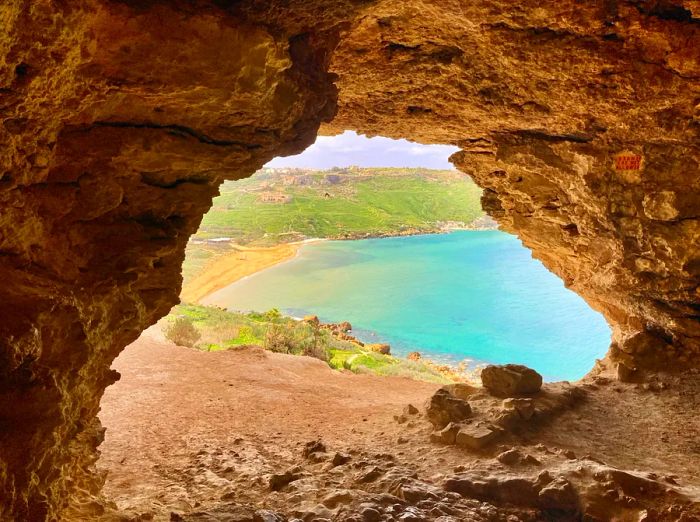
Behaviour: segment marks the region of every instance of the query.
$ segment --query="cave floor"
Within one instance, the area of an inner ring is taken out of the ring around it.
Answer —
[[[246,520],[251,510],[268,509],[312,521],[332,517],[336,508],[367,492],[377,495],[392,491],[391,481],[419,480],[428,489],[456,472],[473,469],[490,470],[497,475],[513,472],[493,457],[515,446],[540,461],[531,471],[526,466],[517,472],[530,475],[573,462],[599,462],[608,466],[638,472],[683,489],[686,496],[700,498],[700,418],[700,386],[697,373],[665,378],[651,388],[592,377],[581,383],[588,397],[576,407],[513,443],[502,443],[480,453],[428,442],[432,427],[419,415],[408,415],[408,421],[396,422],[407,404],[421,405],[439,386],[400,378],[335,372],[316,359],[272,353],[256,348],[207,353],[175,346],[165,341],[154,326],[120,355],[114,365],[123,378],[105,391],[100,417],[107,430],[98,467],[108,475],[103,494],[117,506],[122,520]],[[492,506],[474,505],[473,518],[456,516],[455,520],[537,520],[526,510],[510,519],[494,513]],[[319,439],[325,444],[327,458],[304,457],[306,444]],[[291,484],[270,490],[270,476],[295,475]],[[329,464],[333,460],[350,460],[342,465]]]

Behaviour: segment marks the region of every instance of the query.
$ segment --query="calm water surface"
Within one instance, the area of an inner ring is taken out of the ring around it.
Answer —
[[[325,322],[351,321],[356,337],[367,342],[386,342],[392,345],[392,353],[400,355],[417,350],[435,359],[453,363],[468,359],[475,362],[520,363],[535,368],[548,380],[576,380],[591,369],[595,358],[605,355],[610,339],[610,331],[604,319],[531,256],[515,237],[498,231],[462,231],[444,235],[432,235],[350,241],[326,241],[303,246],[297,258],[237,282],[209,296],[204,302],[242,311],[263,311],[274,307],[294,316],[316,314]]]

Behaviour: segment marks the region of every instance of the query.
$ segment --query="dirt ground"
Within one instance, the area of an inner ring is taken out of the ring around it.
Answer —
[[[494,456],[515,446],[540,461],[532,471],[523,468],[522,473],[539,474],[544,466],[570,466],[571,462],[634,470],[678,487],[690,498],[700,498],[700,386],[697,373],[667,378],[652,390],[599,378],[582,383],[587,399],[538,430],[479,453],[429,442],[431,427],[420,414],[397,420],[406,405],[413,404],[421,408],[438,386],[401,378],[341,373],[312,358],[271,353],[255,348],[209,353],[170,345],[153,327],[119,356],[114,365],[123,378],[105,392],[100,417],[107,430],[98,467],[108,473],[104,493],[122,512],[145,519],[168,520],[172,514],[205,510],[226,502],[296,514],[305,520],[322,520],[302,514],[335,506],[333,496],[353,488],[372,490],[365,477],[375,472],[399,473],[430,488],[456,472],[479,469],[502,473]],[[311,462],[303,456],[306,443],[322,439],[330,456],[339,453],[353,464],[335,467],[323,461]],[[303,477],[282,491],[271,491],[270,476],[294,469]],[[478,509],[470,520],[502,520],[482,515]],[[215,516],[193,520],[240,520]]]

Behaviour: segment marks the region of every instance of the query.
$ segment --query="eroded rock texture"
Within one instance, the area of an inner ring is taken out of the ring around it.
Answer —
[[[331,67],[339,74],[340,112],[331,125],[335,129],[359,127],[371,133],[460,145],[463,150],[451,160],[485,189],[483,206],[507,231],[516,233],[540,260],[609,320],[614,332],[613,355],[629,368],[659,364],[666,356],[684,363],[700,355],[699,261],[700,220],[700,5],[696,2],[592,2],[584,3],[436,2],[427,5],[380,1],[340,44]],[[629,170],[623,160],[632,158],[640,162],[638,170]],[[617,168],[616,155],[625,153]]]
[[[116,354],[177,301],[184,247],[223,179],[246,177],[274,155],[297,152],[312,141],[319,125],[337,115],[326,131],[348,129],[462,147],[453,162],[485,187],[484,206],[505,229],[518,234],[535,255],[606,316],[614,329],[613,357],[628,368],[697,361],[700,350],[699,271],[700,4],[695,0],[563,2],[330,0],[265,2],[252,0],[110,1],[9,0],[0,4],[0,274],[0,518],[30,520],[58,517],[65,505],[100,485],[89,473],[101,435],[97,414],[102,389],[117,378],[108,368]],[[623,151],[628,155],[614,169],[615,156]]]

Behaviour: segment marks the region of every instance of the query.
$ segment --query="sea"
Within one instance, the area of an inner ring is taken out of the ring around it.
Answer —
[[[389,343],[394,356],[416,351],[433,360],[455,365],[465,360],[471,368],[486,364],[519,363],[535,369],[548,381],[576,380],[584,376],[607,351],[611,333],[606,321],[580,297],[565,287],[562,281],[531,256],[516,237],[500,231],[456,231],[452,233],[344,241],[321,241],[302,245],[295,258],[238,281],[208,296],[203,302],[238,311],[265,311],[274,307],[291,316],[317,315],[323,322],[349,321],[353,327],[353,334],[362,341]]]

